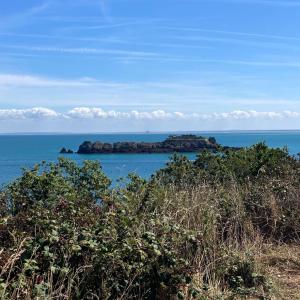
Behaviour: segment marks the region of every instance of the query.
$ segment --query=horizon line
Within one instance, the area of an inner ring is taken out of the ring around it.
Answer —
[[[237,129],[219,130],[187,130],[171,131],[173,130],[167,131],[168,130],[160,131],[134,131],[100,132],[0,132],[0,136],[15,135],[87,135],[91,134],[95,135],[124,134],[135,134],[139,135],[144,134],[166,134],[179,133],[177,134],[184,133],[221,133],[242,132],[246,132],[244,133],[251,132],[299,132],[300,128],[298,129],[245,129],[241,130]]]

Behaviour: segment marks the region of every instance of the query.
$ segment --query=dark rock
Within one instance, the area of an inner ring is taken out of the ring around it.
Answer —
[[[216,141],[215,137],[209,137],[208,140],[211,144],[216,144]]]
[[[93,143],[89,141],[86,141],[82,143],[79,147],[78,153],[93,153]]]
[[[63,147],[60,152],[62,154],[73,154],[74,153],[73,150],[69,149],[67,149],[64,147]]]
[[[113,146],[112,145],[108,143],[104,143],[102,148],[103,152],[108,153],[112,153],[113,149]]]

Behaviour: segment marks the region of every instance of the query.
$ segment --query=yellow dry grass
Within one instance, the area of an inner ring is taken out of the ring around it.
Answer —
[[[275,293],[274,300],[300,300],[300,245],[281,245],[277,246],[271,246],[267,248],[262,256],[262,265],[266,267],[266,272],[269,276],[273,282],[276,290]]]

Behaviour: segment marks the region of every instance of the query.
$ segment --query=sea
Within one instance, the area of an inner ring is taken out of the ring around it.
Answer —
[[[44,161],[53,162],[57,161],[58,157],[65,156],[75,161],[80,164],[85,160],[96,160],[100,162],[106,175],[111,178],[114,184],[125,178],[130,173],[136,173],[145,178],[149,177],[157,170],[164,166],[170,158],[170,154],[99,154],[87,155],[71,154],[63,155],[58,153],[62,147],[69,148],[76,151],[79,145],[84,141],[99,141],[112,143],[119,141],[153,142],[162,141],[171,134],[181,134],[183,133],[129,133],[107,134],[4,134],[0,135],[0,186],[3,187],[21,175],[23,168],[31,168],[37,163]],[[264,142],[271,147],[287,147],[291,155],[297,155],[300,151],[300,131],[223,131],[221,132],[190,132],[192,133],[207,137],[211,136],[215,137],[218,143],[228,146],[247,147],[259,142]],[[191,159],[196,158],[194,153],[185,154]]]

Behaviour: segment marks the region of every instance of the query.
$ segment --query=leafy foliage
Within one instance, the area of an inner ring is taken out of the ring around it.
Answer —
[[[29,171],[25,171],[23,176],[12,184],[3,192],[2,201],[5,211],[1,220],[0,237],[0,246],[5,252],[1,254],[1,261],[2,295],[6,294],[13,298],[22,297],[29,294],[33,297],[42,297],[48,294],[56,295],[65,294],[72,298],[89,299],[96,297],[103,299],[116,299],[122,297],[142,297],[146,299],[155,299],[159,292],[164,291],[168,294],[176,294],[181,285],[190,280],[191,270],[187,256],[188,250],[195,251],[196,245],[190,233],[180,228],[171,220],[158,218],[153,214],[136,213],[127,199],[109,191],[109,181],[102,172],[98,163],[86,162],[81,168],[68,160],[61,160],[56,164],[42,164]]]

